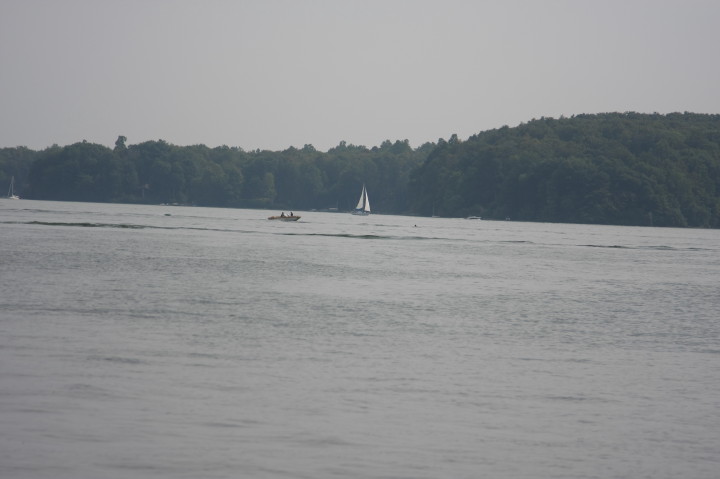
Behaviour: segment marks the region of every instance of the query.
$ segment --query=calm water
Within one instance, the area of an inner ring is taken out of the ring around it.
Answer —
[[[270,222],[267,211],[0,200],[0,477],[7,478],[641,478],[717,478],[720,461],[720,231],[521,223],[301,212],[299,223]]]

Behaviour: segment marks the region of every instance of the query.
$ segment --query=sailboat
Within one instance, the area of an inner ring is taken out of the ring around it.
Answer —
[[[10,188],[9,186],[8,197],[9,199],[13,199],[15,200],[20,199],[20,197],[14,194],[14,177],[15,176],[11,177]]]
[[[360,215],[365,216],[370,214],[370,208],[368,196],[366,188],[363,183],[363,186],[359,201],[354,211],[352,211],[352,215]]]

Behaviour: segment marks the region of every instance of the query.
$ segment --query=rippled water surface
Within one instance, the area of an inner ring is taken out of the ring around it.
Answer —
[[[302,212],[299,223],[268,222],[269,211],[0,200],[0,478],[499,478],[716,478],[720,467],[720,235],[717,230],[611,227]]]

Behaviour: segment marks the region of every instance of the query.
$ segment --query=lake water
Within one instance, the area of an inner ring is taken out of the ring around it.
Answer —
[[[298,223],[267,221],[270,211],[0,200],[0,478],[155,478],[717,478],[720,463],[720,231],[551,224],[302,212]]]

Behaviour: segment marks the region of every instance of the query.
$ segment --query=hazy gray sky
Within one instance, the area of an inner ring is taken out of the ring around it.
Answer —
[[[84,140],[112,146],[119,134],[127,136],[129,145],[159,138],[178,145],[203,144],[279,150],[311,144],[323,152],[342,141],[372,147],[386,140],[408,139],[413,147],[456,133],[462,139],[484,130],[525,122],[533,118],[613,111],[720,113],[720,1],[708,0],[251,0],[0,0],[0,147],[26,146],[37,149]]]

